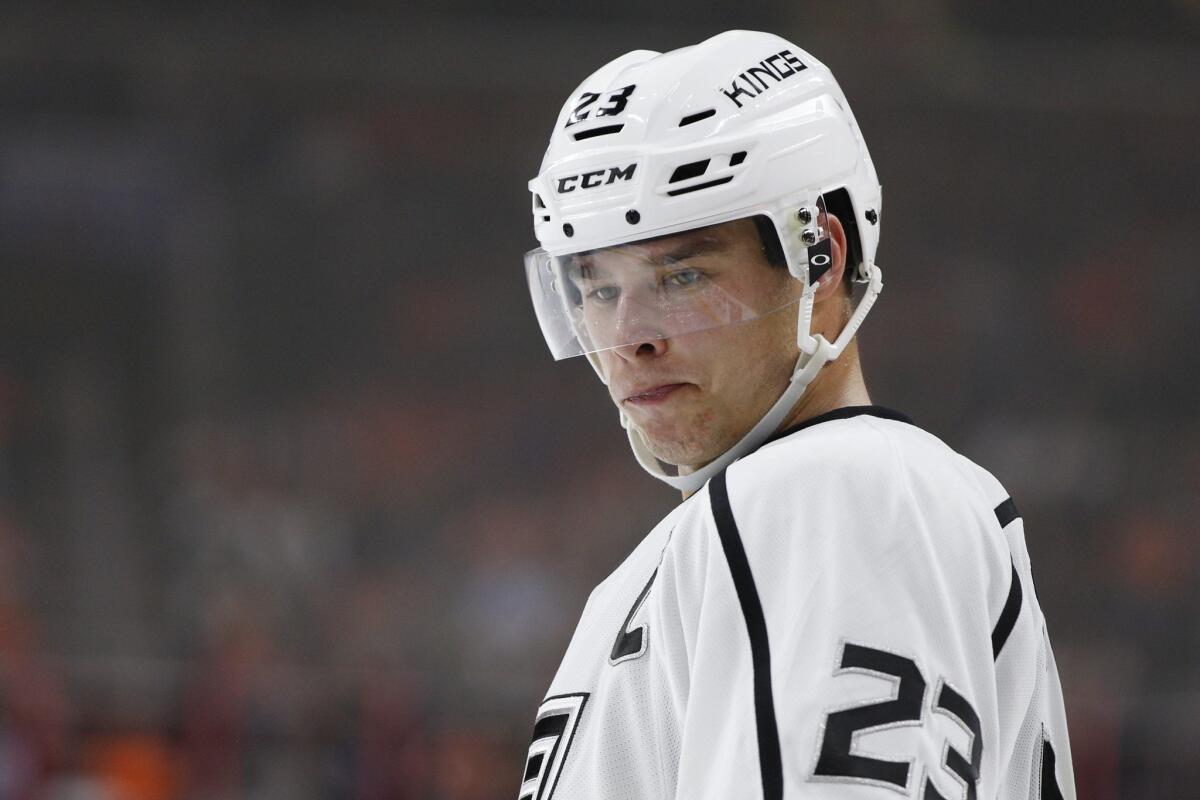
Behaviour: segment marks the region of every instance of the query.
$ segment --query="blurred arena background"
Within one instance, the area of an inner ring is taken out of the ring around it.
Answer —
[[[1195,798],[1200,781],[1200,274],[1194,265],[1200,246],[1200,2],[1188,0],[1062,2],[738,3],[620,0],[578,5],[546,0],[242,4],[4,3],[0,21],[0,799],[100,800],[515,797],[532,718],[589,591],[678,498],[643,474],[628,453],[614,412],[585,362],[553,364],[538,333],[523,283],[521,253],[533,246],[527,190],[559,106],[580,78],[620,51],[680,47],[732,26],[772,30],[793,39],[831,65],[855,107],[886,188],[881,261],[888,287],[860,338],[872,393],[992,470],[1020,503],[1067,694],[1080,798]]]

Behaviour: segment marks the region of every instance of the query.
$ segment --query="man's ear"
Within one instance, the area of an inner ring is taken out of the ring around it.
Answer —
[[[846,234],[843,226],[837,216],[831,213],[826,213],[825,218],[831,241],[832,259],[831,267],[820,277],[820,285],[815,294],[814,299],[818,303],[835,293],[839,293],[843,278],[848,251]]]

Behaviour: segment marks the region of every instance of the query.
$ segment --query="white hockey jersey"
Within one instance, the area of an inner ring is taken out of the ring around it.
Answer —
[[[1075,797],[1062,696],[1041,610],[1036,600],[1022,525],[1013,502],[991,475],[897,413],[876,407],[843,408],[800,424],[734,464],[667,516],[591,595],[557,675],[538,710],[518,800],[780,800],[786,798],[1054,799]]]

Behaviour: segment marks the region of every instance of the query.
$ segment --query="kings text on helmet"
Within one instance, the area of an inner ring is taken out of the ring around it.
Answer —
[[[720,88],[720,91],[740,108],[744,105],[740,98],[755,98],[773,85],[808,68],[794,53],[786,49],[763,60],[739,73],[732,81],[729,88]]]

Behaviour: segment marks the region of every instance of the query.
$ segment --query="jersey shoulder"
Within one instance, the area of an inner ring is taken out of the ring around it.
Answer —
[[[954,499],[976,504],[990,512],[1009,497],[1001,484],[986,470],[959,453],[936,436],[911,423],[864,414],[846,419],[837,419],[809,427],[771,443],[729,468],[729,479],[750,503],[781,503],[791,499],[809,506],[839,503],[849,510],[862,503],[877,504],[883,502],[945,505]]]
[[[996,509],[1008,499],[1002,485],[985,470],[917,426],[897,420],[861,415],[819,423],[772,443],[728,468],[726,479],[730,505],[747,548],[799,563],[810,562],[818,552],[824,564],[858,565],[865,571],[871,564],[882,571],[904,563],[920,561],[926,569],[955,569],[998,587],[1008,579],[1010,557]]]

